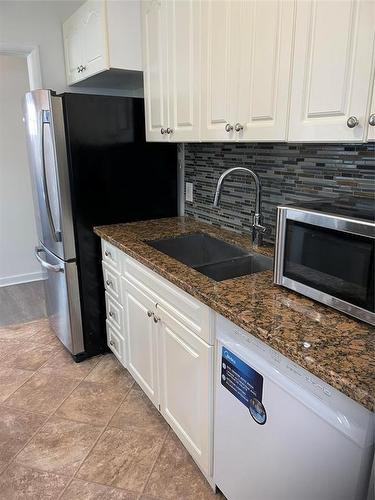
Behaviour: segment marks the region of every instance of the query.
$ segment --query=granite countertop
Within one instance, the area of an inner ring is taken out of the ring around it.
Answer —
[[[375,407],[375,358],[374,354],[375,328],[293,292],[273,284],[272,271],[266,271],[256,274],[217,282],[156,250],[143,241],[169,237],[196,232],[203,232],[250,250],[253,250],[249,237],[211,226],[188,217],[172,218],[96,227],[95,233],[227,318],[343,393],[372,411]],[[261,247],[256,252],[268,255],[273,255],[273,248]],[[304,347],[304,341],[312,345],[308,348]]]

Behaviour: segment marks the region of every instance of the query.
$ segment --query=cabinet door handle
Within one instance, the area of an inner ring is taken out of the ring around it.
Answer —
[[[148,317],[152,317],[154,313],[152,311],[148,310],[147,313]]]
[[[374,113],[370,115],[369,118],[368,122],[370,126],[375,126],[375,113]]]
[[[109,315],[111,318],[115,318],[115,313],[113,311],[109,311]]]
[[[160,133],[163,135],[167,133],[167,130],[162,127],[160,130]]]
[[[353,116],[350,116],[347,121],[347,125],[349,128],[353,128],[359,125],[359,121],[357,117]]]
[[[233,130],[233,125],[232,125],[229,123],[228,122],[225,126],[225,131],[229,133],[230,132]]]
[[[243,125],[239,124],[241,123],[236,123],[234,129],[235,127],[235,131],[237,132],[241,132],[239,131],[243,130]]]
[[[110,346],[115,346],[115,344],[112,340],[109,342]]]
[[[107,257],[110,257],[111,259],[111,252],[106,250],[105,252],[105,256]]]
[[[77,72],[80,73],[81,71],[80,67],[77,67]]]
[[[106,284],[108,287],[112,287],[113,285],[112,281],[108,280],[106,280]]]
[[[160,319],[159,317],[154,315],[153,319],[154,321],[154,323],[157,323],[161,320]]]
[[[173,128],[169,128],[169,127],[166,129],[166,133],[169,134],[173,134],[174,130]]]

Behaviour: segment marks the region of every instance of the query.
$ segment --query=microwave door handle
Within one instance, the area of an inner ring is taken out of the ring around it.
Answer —
[[[35,247],[35,256],[42,266],[43,267],[48,270],[55,272],[63,272],[63,268],[58,265],[54,265],[47,262],[42,259],[39,255],[39,253],[44,251],[43,249],[39,247]]]
[[[52,215],[48,191],[47,182],[46,168],[45,161],[45,155],[44,132],[44,127],[46,124],[50,124],[49,111],[47,110],[41,110],[41,148],[42,170],[42,180],[44,195],[46,206],[47,216],[49,224],[53,239],[57,242],[61,241],[61,236],[60,232],[56,231]]]

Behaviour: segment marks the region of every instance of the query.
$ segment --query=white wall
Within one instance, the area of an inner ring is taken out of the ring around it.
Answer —
[[[54,90],[59,93],[64,91],[86,93],[110,94],[134,96],[142,96],[142,90],[124,91],[114,91],[110,89],[96,88],[91,87],[86,84],[78,86],[67,87],[66,82],[63,46],[62,23],[82,4],[84,0],[49,0],[39,1],[29,0],[25,1],[17,0],[0,0],[0,41],[9,44],[18,44],[39,45],[43,87]]]
[[[26,281],[30,281],[42,278],[41,268],[34,256],[34,248],[38,242],[35,220],[25,138],[25,132],[22,120],[22,97],[29,87],[26,58],[0,55],[0,286]]]

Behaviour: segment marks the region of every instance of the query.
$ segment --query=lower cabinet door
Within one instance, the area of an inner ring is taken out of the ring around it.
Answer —
[[[160,318],[158,337],[160,393],[161,413],[173,429],[204,473],[211,475],[212,450],[211,446],[213,384],[212,380],[213,366],[213,347],[208,345],[192,332],[173,318],[158,305],[157,314]]]
[[[157,349],[156,340],[157,330],[153,314],[154,306],[154,302],[151,297],[126,280],[124,280],[125,302],[124,312],[126,320],[126,326],[128,349],[127,353],[128,369],[132,375],[153,403],[158,407],[158,385],[157,362]]]
[[[110,321],[106,320],[107,336],[107,342],[108,346],[123,365],[125,365],[125,352],[126,348],[125,345],[125,341],[121,334],[111,325]]]

